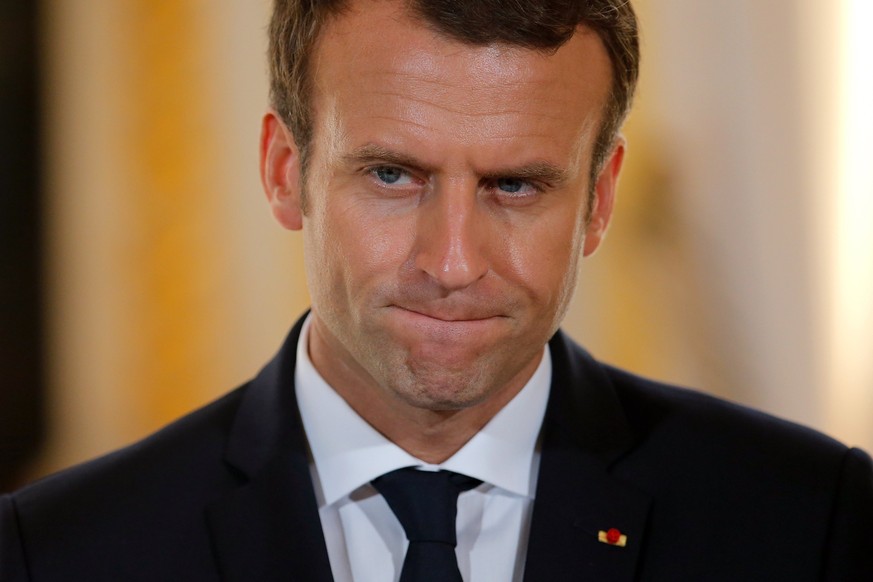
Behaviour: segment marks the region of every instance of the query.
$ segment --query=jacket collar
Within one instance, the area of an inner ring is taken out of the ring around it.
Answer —
[[[207,517],[223,579],[232,582],[254,580],[331,581],[332,577],[309,468],[307,446],[297,406],[293,381],[297,342],[302,325],[302,318],[294,327],[277,355],[247,387],[231,430],[225,457],[226,463],[242,477],[243,485],[208,507]]]
[[[559,331],[550,343],[554,364],[552,387],[543,427],[541,464],[531,526],[525,570],[525,581],[577,579],[606,580],[632,580],[637,567],[651,498],[610,473],[610,468],[633,446],[634,438],[611,379],[604,368]],[[599,532],[617,528],[626,538],[626,546],[610,545],[599,540]]]

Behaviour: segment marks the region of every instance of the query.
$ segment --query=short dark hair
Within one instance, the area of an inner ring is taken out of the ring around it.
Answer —
[[[579,25],[586,25],[598,34],[611,60],[612,80],[610,93],[596,139],[592,157],[590,183],[592,197],[594,182],[630,107],[639,72],[639,44],[637,20],[629,0],[405,0],[409,11],[440,33],[464,43],[480,46],[496,43],[553,52],[570,39]],[[271,104],[292,132],[299,148],[304,171],[313,130],[311,101],[312,85],[310,70],[311,54],[325,22],[348,8],[349,0],[275,0],[269,32],[270,94]]]

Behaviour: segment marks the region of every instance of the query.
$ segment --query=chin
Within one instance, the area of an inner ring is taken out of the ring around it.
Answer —
[[[454,411],[472,408],[487,401],[494,396],[496,391],[493,386],[486,385],[476,379],[454,377],[453,381],[447,382],[444,376],[439,383],[420,382],[405,393],[408,403],[419,408],[436,411]]]
[[[426,389],[413,393],[398,393],[400,397],[407,404],[416,408],[437,412],[447,412],[464,410],[472,407],[480,403],[486,399],[482,397],[470,397],[466,395],[462,395],[447,393],[440,391],[430,391]]]

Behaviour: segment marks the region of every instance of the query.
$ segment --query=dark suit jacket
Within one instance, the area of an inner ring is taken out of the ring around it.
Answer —
[[[525,572],[525,581],[731,580],[736,581],[873,580],[873,474],[869,457],[812,431],[704,395],[654,383],[600,364],[560,333],[550,342],[555,372],[543,430],[542,455]],[[276,358],[250,383],[129,448],[63,472],[0,499],[0,582],[108,581],[328,581],[331,575],[308,467],[307,448],[296,405],[293,384],[298,324]],[[598,542],[598,531],[615,527],[627,536],[626,548]]]

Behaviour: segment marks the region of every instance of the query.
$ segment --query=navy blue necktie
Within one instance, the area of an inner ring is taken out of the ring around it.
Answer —
[[[422,471],[407,467],[388,473],[374,480],[372,484],[385,499],[403,527],[409,544],[401,572],[400,582],[462,582],[455,551],[457,543],[456,532],[457,498],[461,492],[477,487],[481,481],[448,471]]]

